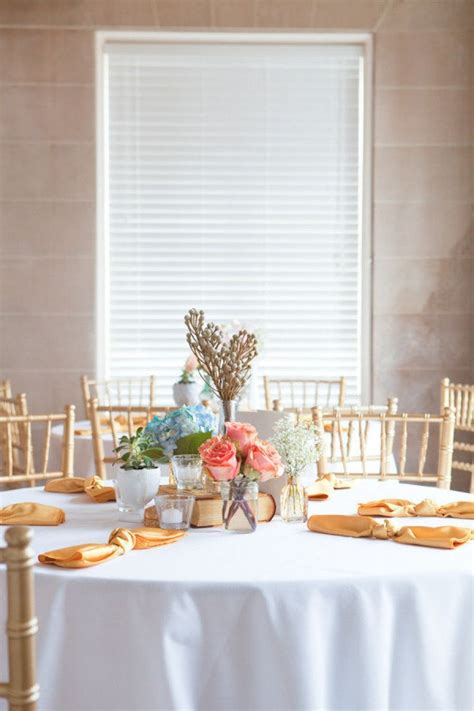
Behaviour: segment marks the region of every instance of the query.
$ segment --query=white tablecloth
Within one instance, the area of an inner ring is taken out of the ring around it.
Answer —
[[[342,538],[311,533],[304,524],[287,525],[278,520],[259,526],[255,534],[237,535],[217,529],[193,530],[179,543],[158,549],[135,551],[102,565],[84,570],[66,570],[38,565],[36,573],[37,606],[40,626],[38,650],[41,708],[45,711],[141,711],[148,709],[191,711],[382,711],[386,709],[405,711],[468,711],[472,710],[473,632],[473,542],[453,551],[406,546],[387,541]],[[1,505],[20,500],[33,500],[63,507],[67,522],[58,528],[38,527],[34,530],[34,548],[38,552],[73,544],[105,541],[118,522],[115,503],[95,504],[82,495],[48,494],[36,488],[0,493]],[[416,501],[429,496],[438,501],[474,498],[468,494],[394,483],[358,482],[352,490],[338,491],[326,502],[310,504],[311,512],[355,514],[356,503],[382,497],[402,497]],[[444,519],[417,519],[418,524],[443,525]],[[449,521],[472,528],[474,521]],[[0,566],[0,584],[4,584],[4,567]],[[407,519],[395,519],[395,523],[410,523]]]

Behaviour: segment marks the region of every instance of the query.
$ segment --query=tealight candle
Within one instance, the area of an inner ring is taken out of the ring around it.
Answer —
[[[189,527],[195,498],[191,495],[176,494],[174,495],[167,494],[155,496],[155,502],[160,528],[176,530],[187,530]]]
[[[182,513],[179,509],[175,508],[168,508],[161,511],[161,524],[177,524],[182,523],[183,519]]]

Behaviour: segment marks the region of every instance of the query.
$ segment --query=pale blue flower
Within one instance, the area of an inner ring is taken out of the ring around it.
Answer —
[[[176,447],[178,440],[185,436],[199,432],[216,432],[216,422],[215,415],[202,405],[184,406],[161,417],[155,416],[146,426],[145,431],[152,435],[157,445],[162,448],[167,457],[171,457]]]

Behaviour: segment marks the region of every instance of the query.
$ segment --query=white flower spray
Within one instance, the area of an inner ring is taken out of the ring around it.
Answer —
[[[287,416],[278,421],[274,427],[275,434],[270,440],[279,453],[289,475],[298,476],[307,465],[314,463],[318,460],[322,452],[323,444],[318,432],[313,423],[309,423],[302,425],[296,424],[291,416]]]

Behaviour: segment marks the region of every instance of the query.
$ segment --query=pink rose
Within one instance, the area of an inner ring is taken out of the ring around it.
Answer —
[[[184,371],[190,373],[194,372],[197,368],[198,366],[198,362],[196,357],[194,354],[190,354],[186,360],[184,366]]]
[[[251,469],[259,473],[259,481],[263,482],[273,477],[279,476],[282,472],[282,465],[280,457],[275,448],[270,443],[260,440],[258,440],[249,447],[245,464],[245,470]]]
[[[217,481],[227,481],[235,478],[239,470],[240,464],[237,458],[237,451],[235,445],[227,439],[220,437],[214,437],[205,441],[199,448],[199,452],[206,468],[210,476]]]
[[[233,422],[226,422],[225,424],[227,437],[235,444],[239,453],[242,457],[246,457],[249,449],[252,444],[254,444],[257,438],[257,431],[253,425],[245,423]]]

